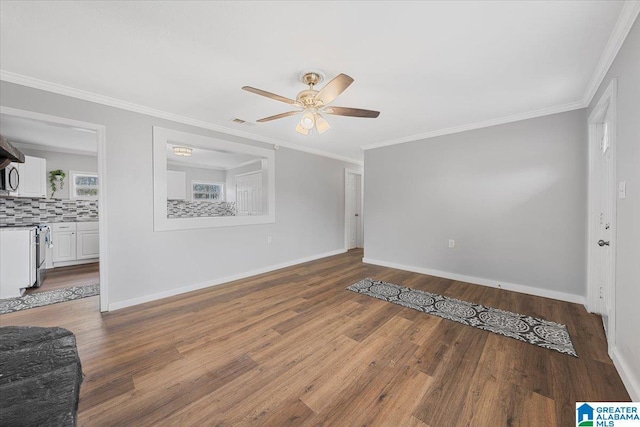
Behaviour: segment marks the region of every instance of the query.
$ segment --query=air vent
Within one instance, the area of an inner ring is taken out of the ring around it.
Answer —
[[[246,121],[238,118],[235,118],[232,120],[231,121],[238,124],[242,124],[246,123]]]

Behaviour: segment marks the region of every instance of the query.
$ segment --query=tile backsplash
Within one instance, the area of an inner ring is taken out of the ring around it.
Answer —
[[[206,217],[225,216],[236,216],[236,210],[235,203],[231,202],[208,202],[198,201],[172,200],[167,200],[167,218],[174,218]]]
[[[0,225],[17,225],[39,223],[37,224],[64,222],[87,221],[98,221],[98,202],[91,200],[73,200],[20,198],[2,197],[0,200]]]

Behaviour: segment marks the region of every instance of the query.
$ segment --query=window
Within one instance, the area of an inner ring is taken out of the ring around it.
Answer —
[[[81,199],[98,200],[98,177],[97,173],[89,172],[70,171],[71,178],[70,181],[70,199]]]
[[[197,181],[192,181],[192,201],[207,201],[211,202],[224,201],[224,195],[223,191],[224,183],[207,182]]]

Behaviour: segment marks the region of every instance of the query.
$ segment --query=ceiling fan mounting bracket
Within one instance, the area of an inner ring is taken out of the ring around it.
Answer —
[[[324,74],[319,71],[305,71],[300,74],[299,78],[302,83],[309,86],[313,87],[320,83],[324,80]]]

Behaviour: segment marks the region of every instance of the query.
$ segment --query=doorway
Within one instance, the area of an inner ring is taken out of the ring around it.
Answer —
[[[76,224],[57,222],[50,224],[51,236],[55,232],[62,237],[58,243],[54,242],[47,251],[46,263],[47,271],[51,271],[50,282],[55,285],[56,279],[69,283],[67,279],[71,277],[75,279],[99,276],[100,311],[108,311],[108,285],[106,268],[101,268],[96,272],[97,266],[90,266],[98,259],[102,266],[106,265],[107,250],[106,205],[106,182],[105,178],[106,166],[105,127],[101,125],[1,106],[0,115],[10,126],[3,126],[3,131],[14,128],[15,134],[12,138],[22,151],[41,161],[51,154],[51,162],[46,167],[46,179],[47,185],[45,197],[40,200],[47,206],[55,204],[56,212],[60,210],[57,205],[61,204],[64,219],[75,201],[82,205],[82,210],[78,206],[77,215],[83,215],[85,221]],[[97,172],[77,172],[84,169],[73,166],[69,163],[74,159],[81,163],[93,155]],[[68,259],[60,252],[61,248],[69,249]],[[78,226],[72,230],[62,230],[63,226]],[[45,273],[42,290],[47,290]],[[85,217],[90,217],[97,212],[97,220]],[[57,184],[55,192],[53,183]],[[70,236],[75,238],[63,239]],[[66,178],[66,182],[60,184]]]
[[[362,172],[345,168],[345,249],[348,250],[356,248],[363,248],[364,241],[363,218],[362,212],[363,202],[363,180]]]
[[[616,307],[615,294],[616,218],[616,100],[617,80],[613,79],[602,95],[588,119],[589,145],[589,166],[587,263],[588,267],[587,286],[587,303],[589,311],[601,314],[608,342],[610,353],[615,345]]]

